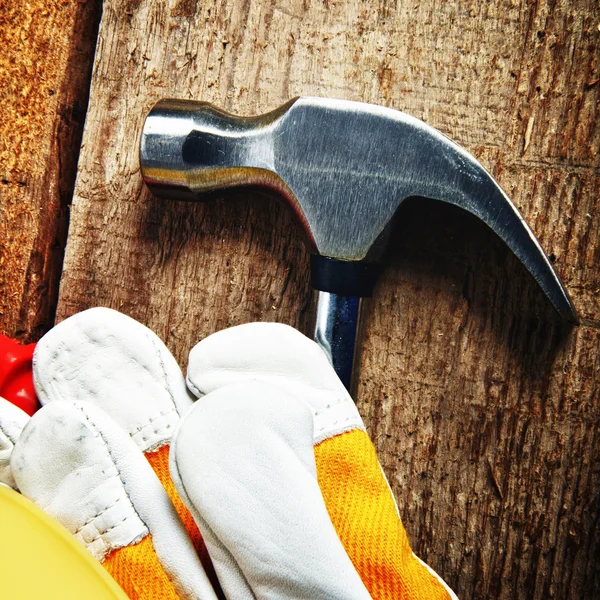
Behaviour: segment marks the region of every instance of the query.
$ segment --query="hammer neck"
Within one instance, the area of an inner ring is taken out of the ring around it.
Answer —
[[[365,299],[355,296],[347,296],[321,291],[317,291],[317,305],[314,335],[314,339],[321,347],[330,361],[336,373],[348,391],[353,395],[356,385],[352,375],[358,371],[352,366],[360,360],[359,351],[362,334],[362,320],[361,316]]]

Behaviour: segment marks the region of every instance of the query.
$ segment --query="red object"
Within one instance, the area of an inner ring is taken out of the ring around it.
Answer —
[[[35,344],[21,345],[13,339],[0,335],[0,396],[13,403],[31,416],[40,406],[34,390],[32,371],[32,360]]]

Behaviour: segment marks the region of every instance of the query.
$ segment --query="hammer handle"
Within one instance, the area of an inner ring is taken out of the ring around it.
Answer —
[[[317,297],[317,303],[314,333],[314,338],[324,351],[341,381],[351,394],[354,390],[353,374],[358,371],[352,367],[359,361],[358,351],[361,346],[361,340],[362,334],[361,319],[363,299],[356,296],[345,296],[327,292],[319,291]]]

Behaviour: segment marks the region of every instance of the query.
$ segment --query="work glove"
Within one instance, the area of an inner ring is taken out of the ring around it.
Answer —
[[[282,397],[295,397],[311,408],[313,420],[313,440],[298,430],[296,434],[297,442],[308,453],[313,445],[316,473],[322,497],[314,501],[325,505],[331,521],[348,555],[373,599],[456,599],[455,595],[438,575],[413,554],[393,496],[357,408],[320,347],[291,327],[270,323],[250,323],[215,333],[199,343],[190,353],[187,375],[187,386],[199,399],[191,413],[181,426],[174,448],[176,458],[180,448],[203,447],[202,436],[194,437],[194,412],[201,412],[203,402],[219,391],[258,382],[277,390]],[[178,489],[200,504],[202,482],[198,480],[198,487],[178,484]],[[293,511],[295,503],[292,495],[284,494],[285,511]],[[265,489],[265,497],[276,491]],[[179,466],[180,473],[191,475]]]
[[[34,379],[43,407],[28,424],[16,444],[11,462],[20,490],[73,533],[94,554],[131,598],[215,598],[188,538],[150,464],[176,497],[164,461],[174,426],[191,403],[183,377],[163,344],[148,330],[125,316],[105,309],[93,309],[64,321],[39,342],[34,360]],[[225,520],[210,521],[206,534],[214,537],[212,549],[219,560],[220,574],[229,598],[368,598],[368,594],[339,542],[322,503],[315,515],[312,504],[303,502],[287,515],[269,515],[268,499],[253,514],[246,547],[234,541],[236,559],[230,559],[230,545],[218,541],[233,529],[232,539],[237,540],[236,530],[248,529],[247,513]],[[287,404],[280,399],[263,401],[263,394],[227,390],[226,396],[245,397],[248,416],[229,425],[241,456],[233,463],[238,466],[246,459],[249,473],[259,463],[244,437],[260,440],[269,436],[276,441],[290,429],[304,428],[312,440],[312,415],[309,407],[295,400]],[[301,499],[310,489],[313,498],[320,495],[314,475],[303,482],[292,476],[295,487],[288,483],[289,474],[284,470],[285,481],[277,482],[277,489],[290,490]],[[223,438],[217,423],[224,404],[217,400],[202,420],[213,423],[205,437],[218,446]],[[248,505],[255,489],[239,480],[236,491],[243,505]],[[259,416],[275,407],[283,428],[278,434],[275,420]],[[226,507],[233,490],[227,487],[224,497],[209,496]],[[261,571],[254,556],[263,556],[267,577],[252,576]],[[192,468],[194,478],[210,481],[200,466]],[[277,467],[280,448],[267,445]],[[216,464],[229,458],[225,451],[215,458]],[[270,483],[276,469],[266,466]],[[266,431],[259,432],[259,423],[268,423]],[[290,541],[282,545],[282,531]],[[311,443],[308,459],[314,463]],[[258,427],[247,428],[253,418]],[[244,415],[241,408],[234,414]]]
[[[106,568],[131,598],[216,598],[207,573],[214,573],[202,539],[192,518],[174,489],[168,470],[169,441],[181,415],[191,407],[192,401],[179,367],[168,350],[156,335],[129,317],[108,309],[96,308],[76,315],[64,321],[45,335],[36,347],[33,362],[33,375],[36,391],[43,408],[36,413],[16,443],[11,460],[13,475],[21,492],[71,531]]]
[[[289,327],[253,323],[210,336],[191,351],[187,385],[201,399],[186,415],[173,440],[170,459],[174,482],[204,536],[226,594],[230,598],[434,598],[454,597],[445,584],[412,554],[394,502],[355,407],[319,347]],[[190,402],[182,392],[181,375],[161,342],[148,330],[115,312],[97,308],[65,321],[39,344],[34,363],[37,392],[46,407],[33,418],[17,443],[10,463],[20,489],[68,527],[99,558],[132,598],[208,597],[215,597],[171,504],[132,439],[142,440],[148,458],[167,446],[173,426],[168,416],[176,406],[177,418],[189,409]],[[109,411],[129,432],[129,436],[90,401]],[[149,400],[153,410],[138,409]]]

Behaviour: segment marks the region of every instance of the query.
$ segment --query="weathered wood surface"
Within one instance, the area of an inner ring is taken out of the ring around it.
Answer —
[[[169,203],[152,198],[142,184],[138,164],[138,142],[144,116],[156,99],[171,96],[209,100],[236,113],[251,114],[269,110],[296,94],[330,96],[389,105],[422,118],[472,151],[501,183],[531,225],[564,280],[583,319],[575,331],[564,326],[514,257],[484,228],[467,215],[429,201],[406,203],[391,252],[390,263],[373,298],[367,325],[358,402],[394,490],[416,551],[444,576],[461,598],[597,598],[600,594],[600,441],[599,420],[600,256],[598,27],[600,12],[592,0],[403,1],[374,3],[322,1],[166,2],[106,1],[100,31],[59,304],[59,319],[96,304],[110,306],[131,315],[157,331],[184,366],[189,350],[198,339],[224,327],[252,320],[280,320],[306,331],[311,317],[307,253],[289,212],[277,202],[248,195],[235,203],[227,198],[209,205]]]
[[[2,106],[0,125],[0,332],[27,342],[36,340],[53,325],[68,225],[68,206],[72,197],[79,148],[86,109],[96,34],[100,16],[101,2],[94,0],[89,2],[35,1],[26,3],[15,0],[3,0],[0,6],[0,99]]]

